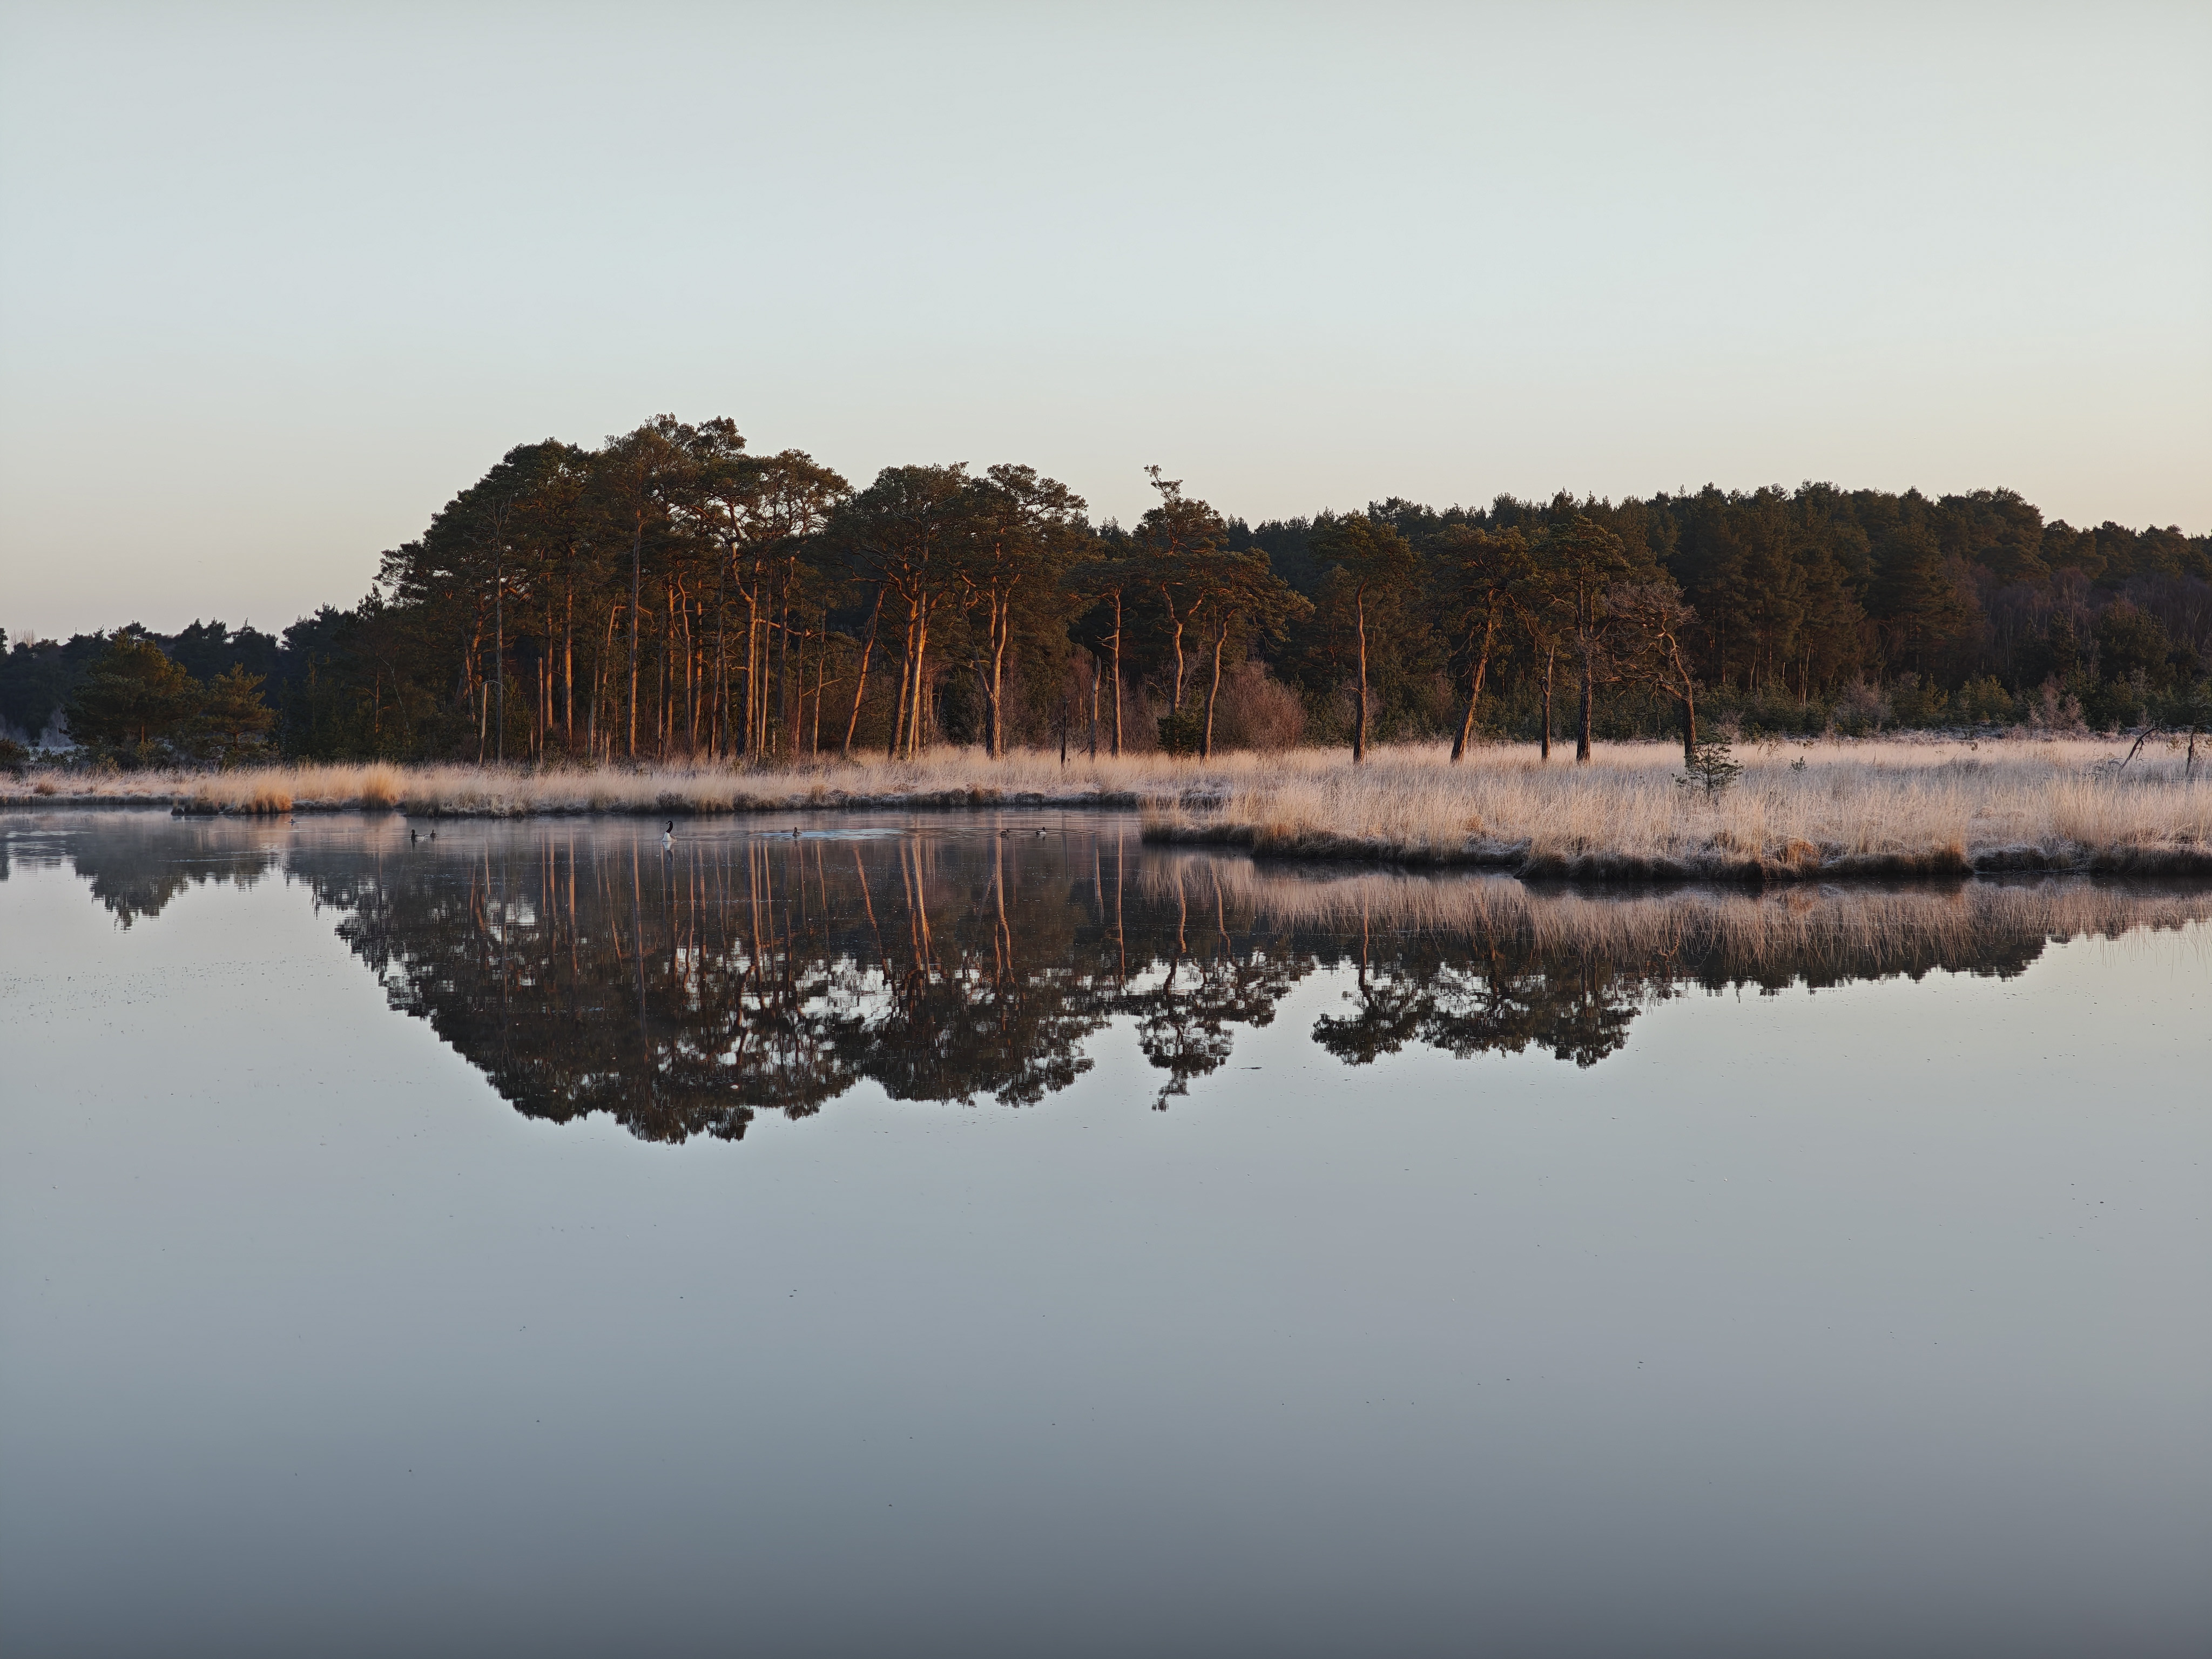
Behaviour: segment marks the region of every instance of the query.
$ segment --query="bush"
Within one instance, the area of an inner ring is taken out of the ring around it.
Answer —
[[[1849,735],[1862,736],[1878,732],[1892,715],[1891,703],[1878,690],[1860,680],[1844,689],[1837,697],[1832,713],[1836,727]]]
[[[1896,724],[1909,727],[1926,727],[1944,724],[1949,714],[1949,698],[1936,684],[1911,672],[1899,677],[1892,688],[1889,701]]]
[[[2049,735],[2077,733],[2086,729],[2081,706],[2078,698],[2054,677],[2046,679],[2036,693],[2021,699],[2030,729]]]
[[[1994,676],[1985,676],[1962,687],[1953,702],[1955,716],[1963,722],[1976,725],[2003,725],[2012,722],[2019,711],[2015,701]]]
[[[1205,717],[1202,705],[1171,712],[1157,721],[1159,749],[1164,752],[1174,755],[1194,755],[1200,753],[1204,741]]]
[[[1708,799],[1723,793],[1743,770],[1741,764],[1734,761],[1731,741],[1726,732],[1717,732],[1696,745],[1692,758],[1685,772],[1677,775],[1677,784],[1686,789],[1702,790]]]
[[[1296,748],[1306,736],[1306,708],[1294,691],[1273,678],[1264,663],[1252,659],[1224,675],[1215,711],[1214,747],[1217,752],[1231,749],[1270,751]]]

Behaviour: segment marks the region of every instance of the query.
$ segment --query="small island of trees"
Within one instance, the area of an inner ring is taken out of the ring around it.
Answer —
[[[0,718],[13,753],[64,733],[85,757],[125,763],[247,759],[763,764],[856,752],[914,757],[939,744],[1115,755],[1343,744],[1358,759],[1376,742],[1437,741],[1457,757],[1486,737],[1589,754],[1594,739],[1668,735],[1693,757],[1701,718],[1753,734],[2018,726],[2049,731],[2205,726],[2212,642],[2212,538],[2173,529],[2074,528],[2002,489],[1932,498],[1817,484],[1612,501],[1567,495],[1441,509],[1393,497],[1357,512],[1248,524],[1151,468],[1154,503],[1133,526],[1093,522],[1068,487],[1019,464],[892,465],[860,489],[800,451],[755,454],[732,421],[660,417],[592,449],[553,441],[517,447],[438,513],[420,538],[386,552],[368,595],[271,634],[211,622],[165,637],[133,625],[59,641],[19,639],[0,659]]]

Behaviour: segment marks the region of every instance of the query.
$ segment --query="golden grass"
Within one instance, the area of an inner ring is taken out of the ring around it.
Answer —
[[[1159,756],[1091,762],[1073,757],[1063,769],[1054,755],[1025,750],[995,763],[974,751],[948,748],[915,761],[828,760],[764,769],[711,765],[580,768],[313,763],[214,772],[40,772],[27,784],[0,790],[0,802],[173,806],[194,814],[251,811],[257,799],[280,793],[295,811],[398,809],[411,815],[507,817],[580,813],[690,814],[915,805],[1031,804],[1133,808],[1152,801],[1173,802],[1191,791],[1218,797],[1237,778],[1258,777],[1269,767],[1265,757],[1242,755],[1206,764]]]
[[[1796,885],[1772,891],[1675,888],[1606,894],[1534,890],[1518,880],[1395,871],[1339,873],[1235,860],[1148,864],[1139,880],[1148,896],[1184,905],[1200,932],[1212,917],[1328,932],[1524,941],[1540,951],[1700,963],[1738,976],[1847,977],[1916,969],[1932,964],[1983,965],[2028,941],[2122,937],[2140,928],[2162,932],[2212,921],[2212,889],[2087,883],[2075,878],[2025,878],[1939,888]]]
[[[1528,877],[1587,879],[1795,879],[1851,876],[1963,875],[1972,871],[2059,869],[2144,873],[2212,874],[2212,782],[2186,774],[2182,753],[2148,748],[2123,769],[2124,744],[2059,741],[1974,745],[1901,743],[1771,744],[1743,754],[1743,775],[1717,797],[1678,785],[1679,755],[1650,745],[1606,745],[1588,766],[1494,750],[1457,769],[1425,756],[1385,753],[1366,766],[1233,785],[1218,807],[1157,809],[1147,817],[1151,839],[1241,845],[1262,856],[1382,860],[1506,867]]]
[[[1743,775],[1717,799],[1678,787],[1679,753],[1664,744],[1601,744],[1592,764],[1538,761],[1528,748],[1486,748],[1455,768],[1435,749],[1384,748],[1356,769],[1340,750],[1232,755],[1206,762],[1158,756],[1093,760],[1028,750],[994,763],[972,750],[943,749],[916,761],[826,761],[759,770],[717,766],[583,769],[313,764],[200,774],[40,772],[0,794],[0,805],[160,805],[193,813],[397,809],[413,815],[519,817],[570,813],[685,814],[1023,805],[1145,810],[1152,839],[1239,845],[1260,855],[1492,866],[1532,876],[1581,878],[1790,878],[2047,869],[2212,874],[2212,756],[2189,778],[2181,752],[2151,744],[2120,769],[2127,744],[2106,739],[1835,741],[1746,746]]]

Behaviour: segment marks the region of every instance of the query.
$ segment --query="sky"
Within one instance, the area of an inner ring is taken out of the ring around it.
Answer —
[[[2212,6],[1389,6],[21,5],[0,2],[0,623],[12,637],[212,618],[272,628],[366,592],[379,559],[514,445],[551,436],[590,444],[659,414],[733,416],[756,450],[803,449],[860,484],[900,461],[1028,462],[1126,522],[1144,507],[1147,464],[1254,522],[1401,495],[1442,505],[1560,490],[1618,497],[1713,483],[2019,490],[2055,518],[2212,526]]]

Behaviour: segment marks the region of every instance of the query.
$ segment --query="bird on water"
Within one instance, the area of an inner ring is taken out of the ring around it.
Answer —
[[[663,839],[663,848],[665,852],[672,851],[674,845],[672,832],[673,829],[672,819],[667,821],[665,827]]]

